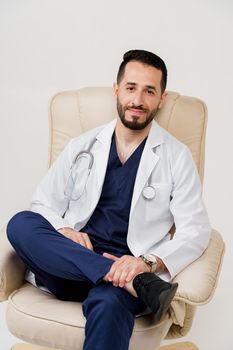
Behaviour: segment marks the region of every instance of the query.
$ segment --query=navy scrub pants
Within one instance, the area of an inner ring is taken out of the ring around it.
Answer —
[[[134,316],[139,313],[144,309],[144,305],[139,299],[132,296],[122,288],[116,288],[111,283],[107,283],[101,280],[110,269],[113,262],[99,254],[85,248],[62,235],[43,217],[40,214],[29,211],[24,211],[15,215],[8,224],[7,229],[8,238],[17,253],[31,271],[35,274],[37,283],[46,287],[59,299],[73,301],[82,301],[83,313],[86,318],[85,337],[84,350],[127,350],[134,325]]]

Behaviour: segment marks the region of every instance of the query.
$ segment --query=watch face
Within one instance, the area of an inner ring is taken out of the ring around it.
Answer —
[[[146,259],[152,263],[153,264],[157,263],[157,261],[156,257],[152,254],[146,254],[144,255],[145,259]]]

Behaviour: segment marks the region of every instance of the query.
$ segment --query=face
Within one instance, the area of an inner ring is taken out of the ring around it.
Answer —
[[[117,99],[117,108],[120,120],[124,126],[132,130],[141,130],[147,127],[152,121],[155,116],[158,109],[162,107],[167,93],[162,94],[160,85],[162,74],[162,72],[154,67],[142,64],[136,61],[130,61],[126,66],[124,75],[120,83],[114,85],[114,89]]]

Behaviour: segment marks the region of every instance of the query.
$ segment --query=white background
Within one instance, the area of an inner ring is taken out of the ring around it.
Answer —
[[[147,49],[159,54],[167,64],[169,75],[168,89],[178,91],[186,95],[196,96],[206,101],[209,111],[209,117],[206,146],[206,166],[204,188],[204,198],[213,228],[217,228],[223,235],[227,248],[220,280],[214,298],[210,304],[198,308],[192,329],[185,339],[193,341],[203,350],[232,350],[233,346],[232,313],[233,278],[232,274],[233,256],[232,252],[233,238],[232,209],[233,187],[233,98],[232,94],[233,76],[232,72],[233,58],[233,2],[229,0],[100,0],[96,1],[64,0],[0,0],[0,152],[1,166],[0,197],[1,201],[0,214],[0,225],[5,224],[15,212],[28,207],[32,192],[46,170],[47,162],[47,138],[48,134],[47,107],[49,98],[59,90],[80,88],[86,86],[109,86],[115,79],[116,73],[124,52],[133,48]],[[6,303],[1,303],[0,308],[0,342],[1,350],[8,350],[15,340],[7,331],[4,318]]]

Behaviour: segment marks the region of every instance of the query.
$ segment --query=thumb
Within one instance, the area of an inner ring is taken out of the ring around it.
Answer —
[[[115,261],[119,260],[119,258],[111,254],[107,253],[103,253],[103,256],[107,258]]]

